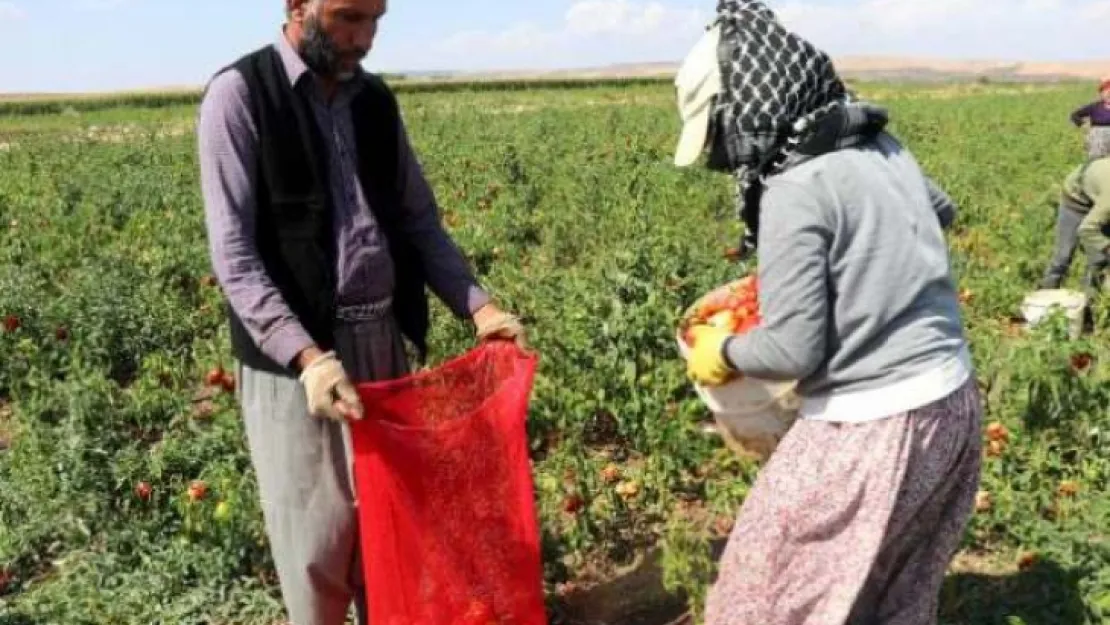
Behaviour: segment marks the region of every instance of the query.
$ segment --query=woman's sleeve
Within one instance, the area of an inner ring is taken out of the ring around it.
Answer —
[[[818,202],[802,188],[775,184],[764,192],[758,248],[761,325],[745,334],[734,337],[726,344],[726,356],[739,371],[752,376],[770,379],[805,379],[818,370],[825,360],[828,318],[828,258],[832,231]]]
[[[1090,117],[1091,114],[1096,103],[1092,103],[1084,106],[1076,110],[1071,114],[1070,119],[1075,126],[1081,126],[1084,119]]]

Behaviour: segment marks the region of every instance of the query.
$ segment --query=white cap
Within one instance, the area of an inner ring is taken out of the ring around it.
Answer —
[[[722,87],[720,67],[718,57],[718,46],[720,35],[720,25],[716,25],[707,30],[687,55],[675,78],[678,108],[683,124],[681,135],[676,149],[675,164],[680,167],[688,166],[696,161],[706,146],[709,121],[714,96],[718,95]]]

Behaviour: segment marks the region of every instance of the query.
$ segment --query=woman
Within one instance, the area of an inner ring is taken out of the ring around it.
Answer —
[[[1099,99],[1076,110],[1071,114],[1070,119],[1075,126],[1082,127],[1085,121],[1089,123],[1089,127],[1087,131],[1086,144],[1090,158],[1097,158],[1095,152],[1097,144],[1101,141],[1105,141],[1110,134],[1110,78],[1103,78],[1099,85]]]
[[[739,337],[709,327],[697,328],[687,370],[698,383],[719,385],[735,374],[800,381],[801,415],[760,474],[740,512],[707,602],[708,625],[935,624],[941,582],[969,521],[979,483],[981,407],[942,230],[953,220],[953,203],[922,172],[910,153],[885,131],[885,112],[850,98],[827,56],[779,25],[773,13],[758,1],[722,0],[717,24],[689,57],[677,79],[680,107],[686,120],[675,163],[688,165],[709,145],[709,168],[734,172],[740,183],[744,217],[758,260],[762,325]]]
[[[1071,114],[1070,119],[1075,126],[1081,127],[1086,119],[1093,127],[1102,126],[1110,126],[1110,78],[1103,78],[1099,84],[1099,99],[1076,110]]]

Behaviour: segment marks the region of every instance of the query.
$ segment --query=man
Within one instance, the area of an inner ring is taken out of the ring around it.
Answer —
[[[519,319],[500,310],[481,288],[440,223],[436,203],[412,150],[393,95],[381,79],[361,71],[360,62],[370,49],[387,0],[286,0],[287,21],[275,42],[242,58],[212,78],[200,107],[198,128],[201,177],[212,264],[228,301],[232,346],[240,368],[240,397],[251,456],[258,479],[264,517],[289,618],[296,625],[341,625],[353,601],[365,623],[357,522],[350,467],[350,444],[345,422],[363,417],[355,383],[399,376],[408,371],[402,334],[423,354],[428,324],[425,284],[460,318],[472,318],[478,339],[524,340]]]
[[[1085,163],[1072,170],[1066,178],[1062,190],[1056,229],[1057,238],[1054,256],[1041,282],[1041,289],[1057,289],[1068,272],[1076,248],[1081,245],[1087,260],[1087,270],[1081,285],[1092,297],[1100,293],[1110,259],[1110,157],[1110,132],[1091,135],[1090,157]]]

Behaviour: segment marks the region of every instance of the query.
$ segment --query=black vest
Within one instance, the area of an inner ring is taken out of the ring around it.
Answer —
[[[332,226],[334,209],[330,191],[328,168],[329,152],[316,123],[308,100],[293,89],[279,54],[271,45],[245,56],[231,66],[242,75],[250,91],[250,112],[258,132],[255,243],[268,275],[307,332],[321,349],[334,349],[336,274],[336,240]],[[425,357],[429,318],[425,270],[417,249],[403,234],[398,169],[400,111],[394,95],[380,78],[365,74],[365,86],[351,103],[358,161],[358,175],[368,203],[388,243],[395,268],[394,314],[404,335],[414,344],[421,359]],[[251,367],[283,375],[292,375],[291,363],[276,363],[259,349],[236,314],[228,304],[232,348],[236,358]]]

